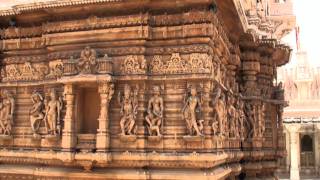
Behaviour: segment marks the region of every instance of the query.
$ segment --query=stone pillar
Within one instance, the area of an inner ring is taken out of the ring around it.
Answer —
[[[100,114],[98,119],[99,123],[99,129],[97,130],[96,145],[97,151],[102,152],[106,152],[109,148],[110,143],[109,124],[109,113],[108,113],[110,101],[114,93],[114,85],[111,83],[105,82],[101,82],[99,85],[99,89],[98,89],[100,96]]]
[[[300,161],[299,155],[300,151],[299,142],[299,134],[300,124],[287,124],[285,125],[290,134],[290,160],[291,158],[290,166],[290,180],[300,180],[299,167],[299,159]]]
[[[62,145],[63,150],[68,151],[72,151],[75,145],[76,141],[75,137],[75,133],[74,128],[75,130],[74,123],[75,125],[74,118],[74,96],[75,98],[74,91],[74,85],[72,84],[65,84],[64,87],[64,92],[66,104],[66,111],[64,119],[64,127],[62,137]]]

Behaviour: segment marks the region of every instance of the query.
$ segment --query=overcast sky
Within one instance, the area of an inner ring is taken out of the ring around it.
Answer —
[[[309,59],[310,64],[313,65],[320,66],[320,0],[293,0],[294,4],[294,11],[296,15],[297,20],[297,24],[300,28],[300,37],[301,49],[307,51]],[[283,39],[286,42],[291,45],[295,53],[296,51],[295,37],[295,33],[293,30],[288,36]],[[290,64],[294,64],[297,61],[294,54],[293,55]]]

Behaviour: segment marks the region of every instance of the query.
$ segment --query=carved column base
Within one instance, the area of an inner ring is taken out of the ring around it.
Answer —
[[[135,142],[137,138],[137,136],[135,135],[119,135],[120,141],[125,142]]]
[[[261,137],[257,137],[259,138],[252,138],[252,147],[257,148],[262,148],[263,144],[263,138]]]
[[[96,147],[98,152],[104,152],[108,151],[110,142],[110,138],[108,134],[105,132],[98,132],[96,136]]]
[[[162,137],[163,136],[148,136],[147,138],[149,143],[157,143],[161,141]]]
[[[232,148],[240,148],[241,144],[241,140],[238,138],[230,138],[229,141],[229,147]]]
[[[61,147],[62,146],[63,151],[72,151],[73,147],[74,149],[75,143],[75,139],[74,135],[70,132],[63,132]]]
[[[5,146],[13,144],[13,137],[10,135],[0,135],[0,144],[3,146]]]
[[[187,142],[200,142],[204,140],[204,137],[202,136],[183,136],[183,139]]]

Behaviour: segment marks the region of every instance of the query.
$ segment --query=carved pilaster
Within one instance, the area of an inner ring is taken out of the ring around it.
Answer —
[[[99,123],[99,128],[97,131],[96,147],[98,151],[104,151],[108,150],[110,142],[109,125],[109,119],[108,114],[109,104],[112,97],[114,93],[114,84],[106,82],[102,82],[99,84],[100,104],[100,114],[98,119]]]
[[[64,91],[66,106],[66,111],[64,119],[64,126],[62,138],[62,145],[61,145],[64,150],[71,150],[74,148],[76,139],[75,137],[74,126],[75,122],[74,121],[74,96],[75,98],[74,91],[74,85],[72,84],[65,84],[64,87]]]

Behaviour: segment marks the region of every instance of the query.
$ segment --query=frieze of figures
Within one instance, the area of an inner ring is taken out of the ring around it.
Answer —
[[[57,96],[55,89],[51,89],[49,93],[49,97],[43,98],[43,97],[40,93],[35,91],[31,96],[32,104],[33,102],[32,106],[29,111],[29,115],[30,119],[31,127],[33,134],[35,137],[39,136],[39,129],[42,123],[45,127],[45,135],[56,136],[61,135],[62,129],[62,118],[61,113],[63,106],[63,101],[61,96]]]

